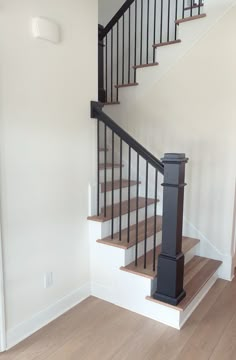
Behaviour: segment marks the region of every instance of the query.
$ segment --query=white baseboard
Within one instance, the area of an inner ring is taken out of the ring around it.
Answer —
[[[33,334],[34,333],[72,308],[88,297],[90,296],[90,283],[85,283],[85,284],[73,292],[59,300],[54,304],[36,314],[32,318],[21,323],[12,329],[7,332],[7,350],[11,348]]]

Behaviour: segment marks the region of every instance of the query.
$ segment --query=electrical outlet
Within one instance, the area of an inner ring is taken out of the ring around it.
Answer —
[[[52,272],[48,272],[44,274],[44,287],[45,289],[49,288],[53,286],[53,274]]]

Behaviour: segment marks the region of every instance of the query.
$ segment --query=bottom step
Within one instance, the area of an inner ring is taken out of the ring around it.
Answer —
[[[156,300],[152,297],[147,297],[147,299],[152,301],[175,309],[180,311],[184,311],[191,303],[194,299],[200,292],[202,289],[216,272],[222,263],[221,261],[215,260],[210,259],[198,256],[196,256],[185,266],[184,283],[184,288],[186,292],[186,297],[176,306],[166,304],[158,300]]]
[[[141,256],[138,260],[137,267],[135,263],[136,262],[133,262],[126,266],[119,268],[123,271],[129,272],[137,275],[146,277],[151,279],[151,281],[155,279],[157,275],[157,271],[153,269],[153,252],[151,249],[146,255],[146,268],[144,268],[144,256]],[[185,254],[193,248],[199,243],[198,239],[191,238],[183,236],[182,247],[182,252]],[[161,245],[156,246],[156,262],[161,251]]]

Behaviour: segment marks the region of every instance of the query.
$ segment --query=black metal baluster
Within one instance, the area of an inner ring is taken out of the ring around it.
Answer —
[[[146,270],[147,261],[146,257],[147,253],[147,218],[148,196],[148,161],[146,161],[146,179],[145,188],[146,186],[145,193],[145,232],[144,249],[144,267]]]
[[[155,193],[154,198],[155,202],[154,207],[154,230],[153,247],[153,271],[155,271],[156,267],[156,242],[157,224],[157,218],[156,214],[157,210],[157,196],[158,178],[158,171],[159,170],[155,169]]]
[[[100,122],[101,121],[97,120],[97,216],[101,215],[100,214]]]
[[[107,150],[107,127],[108,126],[104,125],[104,217],[106,217],[106,212],[107,214],[106,208],[107,186]]]
[[[185,0],[183,0],[183,4],[182,15],[183,20],[185,17]]]
[[[179,19],[178,18],[178,0],[176,0],[176,4],[175,15],[175,20]],[[175,40],[177,40],[177,29],[178,25],[176,23],[175,25]]]
[[[149,59],[149,14],[150,4],[150,0],[147,0],[147,36],[146,51],[146,62],[148,65]]]
[[[105,83],[105,71],[104,50],[104,39],[102,38],[101,37],[104,30],[104,28],[103,26],[99,24],[98,27],[98,101],[104,103],[106,102],[106,98]]]
[[[157,9],[156,0],[154,0],[154,28],[153,41],[153,45],[157,44],[156,43],[156,25],[157,13]],[[156,51],[154,47],[153,48],[153,63],[155,63],[155,55]]]
[[[139,212],[139,208],[138,204],[139,198],[139,155],[137,152],[137,172],[136,183],[137,181],[136,190],[136,239],[135,256],[135,266],[137,266],[138,262],[138,230]]]
[[[198,15],[202,14],[201,13],[201,10],[202,0],[199,0],[199,2],[198,6],[199,4],[198,9]]]
[[[134,50],[134,66],[138,65],[137,64],[137,0],[135,0],[135,33]],[[136,67],[134,70],[134,84],[136,81]]]
[[[163,39],[163,0],[161,0],[161,11],[160,26],[160,43],[162,43]]]
[[[113,102],[113,27],[111,30],[111,102]]]
[[[108,44],[107,37],[106,35],[105,41],[105,45],[106,49],[105,50],[106,66],[106,72],[105,70],[106,74],[106,102],[108,102]]]
[[[114,234],[114,133],[112,130],[112,199],[111,215],[112,219],[111,224],[111,237],[113,240]]]
[[[193,7],[194,3],[193,0],[191,0],[191,6],[190,13],[190,17],[194,16],[193,15]]]
[[[129,244],[130,240],[130,190],[131,174],[131,148],[129,145],[128,165],[128,219],[127,236],[127,241]]]
[[[131,58],[130,60],[131,54],[131,45],[130,47],[131,41],[131,9],[129,6],[128,15],[128,23],[129,21],[128,30],[128,83],[130,83],[130,72],[131,68],[130,70]]]
[[[120,137],[120,197],[119,202],[120,200],[119,207],[119,235],[119,239],[121,242],[122,227],[122,140]]]
[[[119,83],[119,21],[118,19],[117,26],[117,67],[116,82],[117,86]],[[119,90],[117,87],[116,92],[116,100],[118,103],[119,97]]]
[[[170,0],[168,0],[168,12],[167,27],[167,42],[169,42],[170,36]]]
[[[143,42],[142,44],[143,40],[143,0],[141,0],[141,22],[140,37],[140,66],[142,63],[142,58],[143,46]]]
[[[122,44],[123,42],[122,47],[122,84],[124,84],[124,71],[125,73],[124,68],[124,50],[125,34],[125,21],[124,23],[125,18],[123,14],[123,27],[122,40]]]

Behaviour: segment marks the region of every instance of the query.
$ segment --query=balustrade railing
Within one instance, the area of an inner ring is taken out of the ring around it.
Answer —
[[[97,119],[97,210],[96,218],[102,221],[110,221],[110,239],[129,244],[131,231],[135,236],[135,241],[130,245],[135,246],[135,266],[140,266],[139,252],[143,253],[141,266],[146,270],[147,264],[147,255],[152,250],[152,268],[155,273],[158,265],[158,285],[155,298],[176,305],[185,295],[183,288],[184,256],[182,252],[182,234],[185,164],[187,160],[184,154],[168,154],[160,161],[113,121],[110,117],[103,112],[101,103],[91,102],[91,117]],[[163,177],[163,204],[162,225],[163,229],[162,238],[162,249],[157,262],[157,243],[156,239],[158,218],[157,214],[158,192],[161,193],[158,176]],[[123,199],[123,185],[126,181],[127,193],[127,198]],[[108,142],[111,159],[107,158]],[[136,186],[135,191],[131,193],[131,184]],[[144,209],[141,220],[139,209]],[[103,159],[100,158],[101,148],[104,153]],[[150,232],[153,240],[150,246]],[[107,197],[110,192],[109,203]],[[123,166],[126,158],[127,164]],[[115,202],[115,191],[117,200]],[[151,228],[151,232],[147,230]]]
[[[178,37],[178,26],[181,22],[206,15],[202,13],[204,4],[202,0],[127,0],[107,25],[106,27],[99,26],[99,101],[109,104],[119,103],[119,88],[127,86],[134,86],[138,85],[136,81],[136,73],[138,68],[142,67],[158,65],[156,58],[157,47],[181,41]]]

